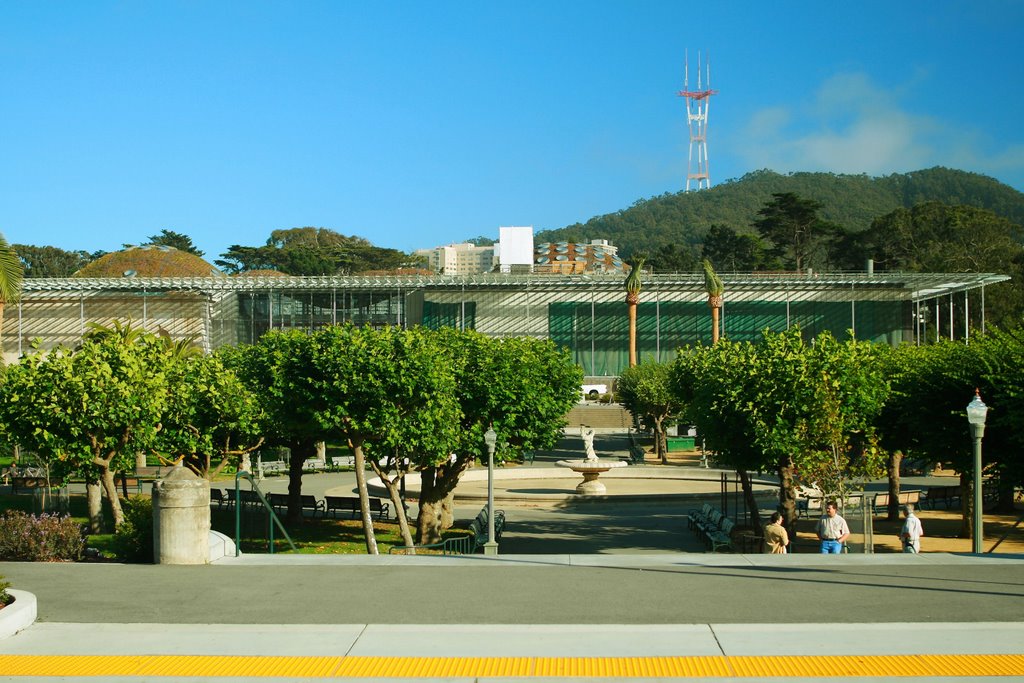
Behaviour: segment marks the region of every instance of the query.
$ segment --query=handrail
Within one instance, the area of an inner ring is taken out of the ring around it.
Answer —
[[[407,546],[392,546],[389,550],[389,554],[411,554],[404,552],[411,550],[414,555],[416,550],[440,548],[443,555],[464,555],[473,554],[476,546],[474,537],[470,535],[449,538],[437,543],[431,544]]]
[[[288,542],[292,550],[296,550],[296,547],[268,501],[256,483],[251,473],[239,470],[235,476],[235,557],[240,556],[241,528],[241,514],[242,500],[240,494],[240,477],[248,480],[259,499],[266,509],[272,522],[269,532],[269,553],[274,554],[274,544],[273,529],[275,523]]]

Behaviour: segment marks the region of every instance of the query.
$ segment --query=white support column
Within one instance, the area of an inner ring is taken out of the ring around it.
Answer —
[[[964,295],[964,336],[965,342],[969,342],[969,302],[968,291],[965,290]]]
[[[954,314],[953,295],[954,294],[950,293],[949,298],[949,339],[952,341],[954,338]]]

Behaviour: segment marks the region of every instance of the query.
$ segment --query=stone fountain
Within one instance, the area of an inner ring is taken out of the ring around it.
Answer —
[[[607,493],[606,487],[599,479],[600,474],[604,473],[614,468],[624,467],[628,464],[622,460],[599,459],[596,454],[593,444],[595,431],[587,426],[581,426],[580,431],[586,454],[586,459],[566,460],[556,461],[556,466],[569,468],[583,475],[583,480],[575,489],[578,495],[602,495]]]

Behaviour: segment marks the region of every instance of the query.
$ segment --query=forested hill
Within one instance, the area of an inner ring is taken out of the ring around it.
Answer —
[[[803,172],[784,175],[767,170],[757,171],[699,192],[666,194],[637,202],[631,207],[559,229],[540,231],[536,237],[537,242],[571,241],[580,242],[592,239],[609,239],[626,256],[636,251],[654,252],[670,243],[699,246],[711,225],[729,226],[738,232],[753,232],[752,224],[758,212],[776,193],[789,192],[821,204],[820,217],[853,232],[866,230],[873,220],[901,207],[909,208],[924,201],[969,205],[987,209],[1020,225],[1024,225],[1024,194],[987,176],[947,168],[938,167],[907,173],[878,177]]]

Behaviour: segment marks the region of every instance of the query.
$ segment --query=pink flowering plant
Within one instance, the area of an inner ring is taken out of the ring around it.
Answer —
[[[33,515],[18,511],[6,511],[0,518],[0,560],[9,561],[76,561],[81,559],[84,545],[82,527],[68,515],[47,514]]]

